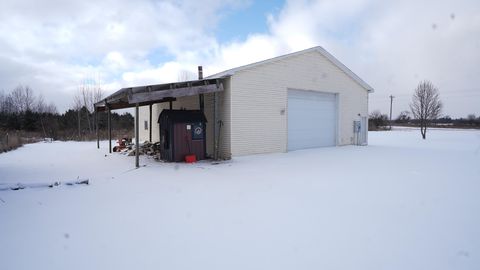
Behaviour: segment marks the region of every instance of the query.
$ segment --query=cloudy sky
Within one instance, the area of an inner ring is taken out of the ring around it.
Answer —
[[[379,0],[271,1],[228,0],[138,1],[123,0],[81,1],[51,0],[1,0],[0,5],[0,90],[9,91],[19,84],[28,85],[47,99],[54,102],[61,113],[70,106],[74,92],[87,79],[96,79],[109,94],[125,86],[177,81],[181,74],[195,73],[197,65],[203,65],[206,75],[240,65],[319,45],[325,48],[375,89],[370,98],[370,111],[378,109],[386,113],[389,107],[389,95],[394,94],[394,115],[408,108],[412,92],[420,80],[429,79],[439,88],[444,105],[444,114],[458,117],[473,113],[480,115],[480,0],[388,1]]]

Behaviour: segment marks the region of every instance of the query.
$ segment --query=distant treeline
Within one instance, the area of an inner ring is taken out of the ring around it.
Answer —
[[[31,111],[29,110],[24,112],[16,113],[0,112],[0,130],[7,131],[23,131],[27,133],[33,134],[37,137],[44,137],[63,140],[87,140],[95,138],[95,122],[91,123],[94,129],[90,130],[87,119],[87,113],[93,119],[95,119],[94,114],[90,113],[83,107],[80,112],[70,109],[62,114],[45,112],[43,113]],[[112,112],[111,116],[112,122],[112,130],[116,132],[121,131],[128,134],[133,129],[134,119],[130,113],[119,114]],[[98,118],[99,129],[101,137],[106,139],[107,120],[107,113],[99,113]],[[78,121],[80,116],[80,122]]]
[[[478,117],[474,114],[470,114],[464,118],[452,118],[449,116],[445,116],[435,119],[429,120],[429,126],[440,127],[470,128],[480,128],[480,116]],[[379,111],[373,111],[369,116],[369,130],[374,130],[383,129],[390,125],[389,117],[387,114],[383,114]],[[411,118],[409,111],[402,111],[394,120],[392,116],[392,125],[412,126],[416,126],[419,124],[419,120]]]
[[[51,138],[55,140],[91,140],[95,138],[96,134],[95,125],[96,120],[93,110],[93,106],[95,99],[99,100],[103,97],[100,89],[87,87],[81,88],[75,97],[72,108],[61,114],[57,112],[56,106],[52,103],[46,104],[42,96],[35,96],[32,89],[28,87],[19,86],[8,93],[4,93],[0,92],[0,139],[9,133],[11,139],[14,133],[22,137]],[[130,136],[133,129],[134,119],[130,113],[119,114],[112,111],[111,117],[112,121],[112,131],[115,136]],[[101,138],[106,138],[107,134],[107,113],[99,113],[98,117],[99,133]]]

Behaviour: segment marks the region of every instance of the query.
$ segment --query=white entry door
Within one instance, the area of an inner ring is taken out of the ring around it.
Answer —
[[[288,89],[288,143],[287,148],[289,151],[294,150],[319,147],[336,146],[337,112],[337,98],[335,94],[301,90],[292,90]]]

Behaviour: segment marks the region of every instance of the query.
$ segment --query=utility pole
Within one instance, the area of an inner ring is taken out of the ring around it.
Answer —
[[[389,120],[390,126],[390,131],[392,128],[392,112],[393,100],[394,96],[392,95],[390,95],[391,102],[390,103],[390,122]]]

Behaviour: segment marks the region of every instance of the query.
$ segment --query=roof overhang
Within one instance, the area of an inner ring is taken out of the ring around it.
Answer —
[[[179,97],[189,96],[224,91],[223,83],[221,79],[205,79],[200,80],[160,84],[141,86],[127,88],[123,88],[112,94],[99,102],[95,103],[95,107],[96,111],[101,111],[119,109],[134,107],[137,105],[142,106],[165,102],[174,101]]]

